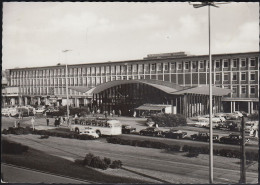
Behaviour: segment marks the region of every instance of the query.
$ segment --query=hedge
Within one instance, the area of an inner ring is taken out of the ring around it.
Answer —
[[[2,152],[8,154],[22,154],[23,152],[27,152],[29,148],[27,147],[29,146],[25,146],[14,142],[11,142],[6,140],[2,140]]]
[[[161,149],[165,149],[169,151],[180,151],[180,149],[181,147],[177,145],[170,145],[163,143],[155,141],[141,140],[130,140],[114,137],[109,137],[106,139],[108,143],[116,144],[127,145],[142,147],[151,148]]]
[[[192,146],[184,145],[180,151],[181,146],[177,145],[170,145],[163,143],[155,141],[141,140],[128,140],[116,137],[109,137],[106,139],[108,143],[116,144],[127,145],[142,147],[160,149],[164,149],[168,151],[174,151],[179,152],[179,151],[187,152],[191,154],[191,156],[197,156],[194,154],[209,154],[209,148],[207,147],[196,147]],[[233,158],[240,158],[240,152],[236,150],[224,149],[214,149],[213,152],[214,155]],[[258,161],[258,152],[246,152],[246,159],[250,161]]]
[[[183,115],[179,114],[170,114],[158,113],[160,114],[153,115],[151,116],[151,120],[155,122],[155,124],[158,124],[158,126],[163,127],[170,127],[183,126],[187,125],[187,123],[186,119]]]
[[[25,128],[21,127],[17,128],[9,127],[9,130],[5,129],[1,132],[4,134],[14,134],[18,135],[25,134],[32,134],[39,135],[50,136],[66,138],[72,138],[82,140],[91,140],[96,139],[92,136],[86,135],[79,135],[75,133],[67,133],[57,132],[45,130],[34,130],[31,128],[27,127]]]

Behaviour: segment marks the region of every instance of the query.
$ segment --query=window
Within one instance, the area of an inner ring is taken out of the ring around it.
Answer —
[[[126,80],[127,78],[127,76],[123,76],[123,80]]]
[[[171,70],[175,70],[175,63],[171,63]]]
[[[86,73],[86,68],[84,68],[86,67],[82,68],[82,74],[85,75]]]
[[[250,89],[250,94],[255,94],[255,86],[251,86]]]
[[[216,73],[216,81],[220,81],[220,74],[218,73]]]
[[[105,67],[103,66],[101,66],[101,72],[102,74],[105,73]]]
[[[133,67],[133,72],[137,72],[137,64],[134,64]]]
[[[100,67],[96,67],[96,73],[99,74],[100,72]]]
[[[145,70],[145,72],[149,72],[149,64],[145,64],[144,66]]]
[[[216,68],[220,68],[220,61],[218,60],[215,61],[215,66]]]
[[[164,71],[168,71],[168,63],[164,63]]]
[[[115,66],[111,66],[111,73],[115,73]]]
[[[127,68],[128,68],[128,72],[132,72],[132,65],[128,65]]]
[[[224,86],[224,89],[229,89],[229,86]]]
[[[237,86],[232,86],[233,93],[237,93]]]
[[[74,75],[77,75],[78,69],[76,68],[74,68]]]
[[[241,63],[241,67],[246,67],[246,59],[244,58],[242,58],[240,59]]]
[[[94,75],[95,73],[95,67],[91,67],[91,74]]]
[[[110,66],[106,66],[106,73],[110,73]]]
[[[226,72],[224,75],[224,81],[228,81],[229,77],[228,79],[229,76]]]
[[[237,73],[236,72],[232,74],[232,80],[235,81],[237,80]]]
[[[204,61],[199,61],[199,68],[202,69],[204,68]]]
[[[161,71],[162,69],[162,63],[158,63],[157,66],[157,71]]]
[[[255,73],[251,73],[250,76],[250,80],[253,81],[255,80]]]
[[[246,86],[241,86],[241,94],[246,94]]]
[[[138,69],[139,72],[143,72],[143,65],[141,64],[139,64]]]
[[[120,73],[120,66],[116,66],[116,73]],[[131,66],[131,65],[130,64],[130,66]],[[131,72],[131,69],[130,70]]]
[[[209,64],[210,66],[209,60],[206,60],[207,68],[209,68]]]
[[[185,69],[189,69],[189,62],[185,62]]]
[[[228,68],[228,60],[227,59],[223,59],[224,67],[224,68]]]
[[[250,58],[249,62],[250,60],[250,67],[255,67],[255,58]]]
[[[182,68],[182,63],[178,63],[178,70],[181,70]]]
[[[152,64],[151,67],[151,71],[155,71],[156,65],[157,64]]]
[[[87,69],[87,73],[89,76],[90,72],[90,67],[88,67]]]
[[[196,62],[192,62],[192,69],[196,69],[197,65],[196,66]]]
[[[116,78],[117,80],[121,80],[121,76],[117,76]]]
[[[126,72],[127,68],[127,67],[128,66],[125,65],[121,66],[121,72],[124,73]]]
[[[237,68],[237,59],[232,59],[232,64],[233,68]]]
[[[246,79],[246,73],[244,72],[242,73],[241,74],[241,81],[245,81]]]

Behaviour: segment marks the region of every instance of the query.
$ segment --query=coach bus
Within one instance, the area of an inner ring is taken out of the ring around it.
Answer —
[[[117,120],[100,119],[96,118],[91,119],[89,118],[82,118],[80,119],[76,118],[71,121],[70,130],[75,132],[78,134],[84,134],[85,130],[91,129],[95,131],[99,136],[104,135],[110,136],[113,135],[118,135],[122,134],[122,132],[121,123]]]

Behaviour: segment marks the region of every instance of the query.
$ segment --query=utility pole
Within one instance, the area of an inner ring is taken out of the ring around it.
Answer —
[[[240,164],[241,166],[240,165],[241,170],[240,175],[240,181],[238,182],[242,183],[246,183],[246,162],[245,147],[245,118],[243,115],[241,125],[241,130],[242,142],[240,143],[241,145],[241,157]]]

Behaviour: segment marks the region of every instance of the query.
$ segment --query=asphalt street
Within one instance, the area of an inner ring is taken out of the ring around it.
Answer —
[[[179,154],[168,153],[162,150],[145,148],[110,144],[98,140],[92,141],[82,141],[70,139],[51,137],[46,140],[39,140],[39,136],[31,135],[16,136],[12,135],[7,137],[10,139],[25,144],[31,147],[48,153],[57,156],[68,158],[82,158],[89,152],[102,157],[108,157],[114,160],[119,160],[123,161],[124,167],[130,167],[138,169],[142,169],[148,171],[143,175],[148,175],[171,183],[176,183],[175,179],[170,178],[173,175],[177,175],[182,177],[189,182],[198,180],[197,183],[208,183],[208,156],[201,154],[202,158],[189,158]],[[220,157],[214,164],[214,181],[217,183],[238,183],[240,176],[239,159],[234,159]],[[247,183],[255,182],[258,177],[257,169],[251,169],[249,168],[247,172]],[[167,176],[162,179],[160,174]]]

